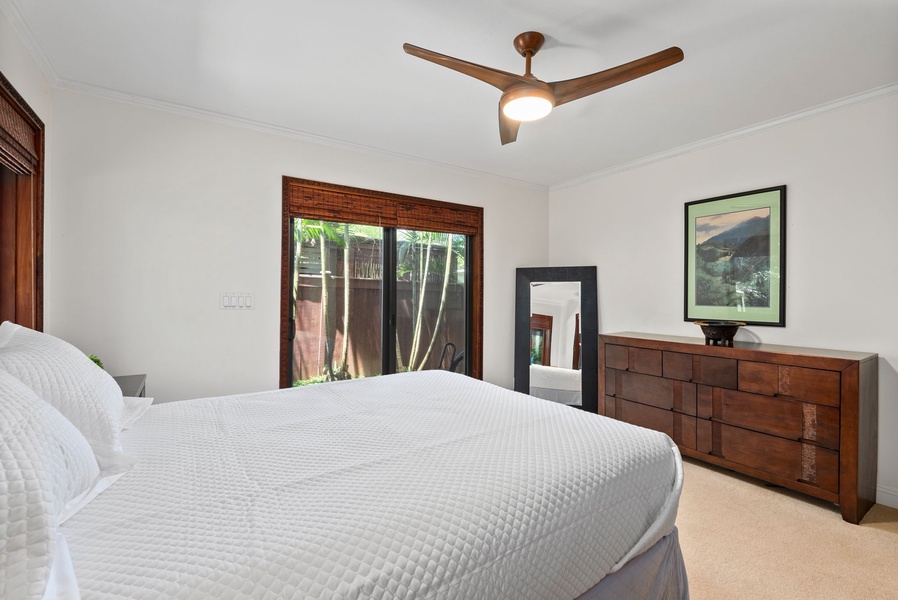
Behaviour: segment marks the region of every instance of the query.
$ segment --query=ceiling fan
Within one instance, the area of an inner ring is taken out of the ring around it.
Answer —
[[[473,77],[491,85],[503,92],[499,105],[499,122],[500,138],[503,145],[515,141],[521,122],[535,120],[546,116],[554,107],[610,88],[665,68],[683,60],[684,54],[680,48],[673,47],[631,62],[599,72],[565,81],[545,82],[536,78],[531,72],[531,59],[545,43],[545,36],[537,31],[520,33],[514,40],[514,48],[526,59],[525,74],[519,75],[480,65],[444,55],[406,43],[402,46],[406,53]]]

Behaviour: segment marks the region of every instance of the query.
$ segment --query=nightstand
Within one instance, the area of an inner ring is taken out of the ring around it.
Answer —
[[[136,397],[146,397],[146,374],[136,374],[132,375],[115,376],[113,378],[122,390],[123,396]]]

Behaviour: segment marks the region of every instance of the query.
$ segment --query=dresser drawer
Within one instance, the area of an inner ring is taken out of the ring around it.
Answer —
[[[837,407],[840,405],[841,385],[841,377],[839,372],[819,369],[745,361],[739,361],[738,390],[773,396],[784,396],[794,398],[801,401]]]
[[[650,375],[662,376],[662,351],[639,348],[630,348],[628,369],[633,372]]]
[[[630,347],[608,344],[605,348],[605,364],[607,368],[630,371],[642,374],[660,376],[662,375],[662,351],[634,347]]]
[[[699,386],[697,413],[700,418],[708,419],[792,440],[811,442],[835,450],[839,450],[840,424],[839,410],[833,407],[800,402],[787,398],[782,398],[723,389]]]
[[[626,370],[629,368],[629,347],[611,344],[606,344],[604,357],[605,357],[604,367],[609,369]]]
[[[693,355],[677,352],[663,351],[663,377],[691,382],[693,379]]]
[[[633,401],[671,411],[674,405],[674,382],[668,379],[626,371],[616,371],[616,391],[615,396],[628,400]]]
[[[604,369],[604,393],[606,397],[619,397],[658,407],[665,410],[672,410],[690,415],[695,416],[697,411],[697,397],[695,384],[676,380],[671,380],[624,371],[612,369]]]
[[[732,389],[738,389],[738,361],[734,359],[699,355],[691,355],[677,352],[663,351],[662,373],[665,378],[674,379],[701,384]]]
[[[828,492],[839,494],[839,453],[833,450],[710,421],[698,420],[696,430],[697,450],[779,477],[796,482],[816,486]]]
[[[696,446],[696,418],[683,414],[621,399],[606,398],[606,409],[611,406],[611,414],[606,415],[625,422],[665,433],[676,443],[680,446],[694,450]]]
[[[738,383],[738,361],[733,359],[698,355],[694,357],[693,366],[693,382],[710,386],[733,389],[737,389]]]

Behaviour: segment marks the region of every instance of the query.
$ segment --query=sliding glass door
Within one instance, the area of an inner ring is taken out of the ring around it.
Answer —
[[[293,385],[297,385],[370,376],[381,373],[381,322],[383,287],[382,278],[383,228],[346,223],[293,218],[293,337],[291,347],[291,379]]]
[[[279,385],[283,387],[332,380],[366,377],[411,370],[448,369],[481,378],[483,366],[483,208],[289,177],[284,177],[281,219],[281,285]]]
[[[396,295],[396,371],[404,371],[443,368],[465,372],[464,352],[467,346],[466,311],[467,302],[466,285],[466,239],[464,235],[403,229],[397,231]]]
[[[442,368],[467,373],[469,295],[467,291],[467,235],[461,234],[378,227],[353,223],[292,218],[292,315],[290,331],[290,380],[293,386],[329,381],[366,377],[387,373]]]

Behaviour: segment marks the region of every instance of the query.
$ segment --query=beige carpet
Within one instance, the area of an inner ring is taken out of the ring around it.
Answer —
[[[837,506],[685,458],[685,482],[677,523],[688,576],[692,600],[727,599],[898,599],[898,510],[876,504],[858,527],[842,521]]]

